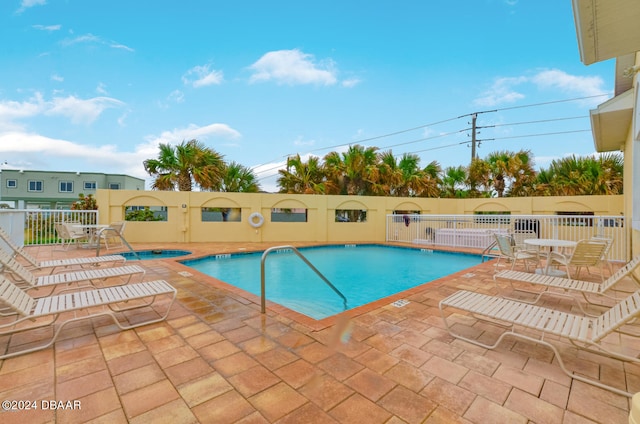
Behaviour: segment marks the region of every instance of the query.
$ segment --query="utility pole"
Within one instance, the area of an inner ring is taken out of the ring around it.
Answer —
[[[476,157],[476,132],[477,126],[476,128],[477,113],[474,113],[470,116],[472,116],[472,125],[471,129],[472,131],[471,138],[472,136],[471,144],[472,142],[471,159],[471,163]]]

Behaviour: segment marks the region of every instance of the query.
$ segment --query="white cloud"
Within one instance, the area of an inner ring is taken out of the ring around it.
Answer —
[[[144,170],[142,166],[142,159],[138,152],[127,152],[119,151],[115,145],[85,145],[71,141],[53,138],[25,132],[6,132],[0,134],[0,154],[8,163],[8,167],[16,168],[46,170],[57,170],[92,171],[122,173],[144,178]]]
[[[27,9],[35,6],[44,5],[46,4],[46,0],[22,0],[20,4],[20,6],[16,13],[21,13]]]
[[[43,112],[46,108],[46,103],[43,99],[41,93],[35,93],[33,97],[24,102],[12,101],[0,101],[0,128],[12,121],[19,119],[35,116]]]
[[[157,147],[159,143],[168,144],[178,144],[186,140],[197,139],[202,142],[211,137],[221,137],[227,139],[236,139],[241,137],[241,133],[225,124],[215,123],[204,126],[199,126],[192,124],[185,128],[180,128],[162,132],[159,136],[147,136],[148,144],[157,153]]]
[[[116,99],[108,97],[96,97],[88,99],[80,99],[74,96],[60,97],[55,97],[49,101],[45,101],[40,93],[35,93],[32,97],[25,101],[20,102],[16,101],[0,101],[0,130],[15,129],[16,125],[14,121],[35,117],[39,115],[54,116],[58,115],[67,117],[75,124],[89,124],[93,122],[106,110],[112,108],[120,108],[124,106],[124,103]],[[98,90],[103,89],[99,85]]]
[[[51,80],[54,81],[59,82],[63,82],[64,80],[65,79],[61,76],[56,74],[54,74],[51,76]]]
[[[61,25],[57,24],[59,25],[33,25],[32,27],[35,29],[45,31],[57,31],[61,29],[62,28]]]
[[[546,91],[561,92],[570,96],[580,97],[597,96],[606,92],[604,86],[604,80],[598,76],[579,76],[571,75],[563,71],[555,69],[543,70],[529,77],[522,76],[518,77],[506,77],[496,79],[492,86],[473,102],[480,106],[494,106],[505,104],[513,103],[526,97],[522,92],[527,88],[532,85],[539,91]],[[595,104],[601,102],[601,99],[595,99]]]
[[[223,72],[218,70],[210,70],[210,65],[203,65],[201,66],[196,66],[187,71],[183,76],[182,80],[185,85],[190,85],[197,88],[213,85],[220,85],[223,81]]]
[[[182,91],[178,90],[174,90],[169,94],[168,99],[169,101],[177,103],[183,103],[185,99],[184,94]]]
[[[555,69],[540,72],[530,79],[541,89],[546,89],[557,90],[571,95],[586,96],[593,96],[601,94],[607,91],[603,88],[604,80],[598,76],[587,77],[570,75],[563,71]]]
[[[178,144],[184,140],[196,139],[203,141],[213,137],[219,137],[233,139],[240,137],[240,133],[224,124],[215,123],[204,126],[191,125],[186,128],[176,129],[164,132],[158,136],[149,137],[144,141],[136,145],[129,151],[124,151],[116,145],[104,145],[84,144],[68,140],[52,138],[18,129],[10,130],[0,128],[0,158],[8,163],[7,167],[14,168],[49,170],[69,170],[85,172],[96,170],[100,172],[126,174],[141,178],[149,178],[142,165],[144,160],[158,157],[158,143]]]
[[[278,84],[299,85],[305,84],[334,85],[337,81],[335,65],[333,61],[329,59],[319,63],[316,63],[313,55],[306,54],[297,49],[268,52],[248,68],[254,72],[249,79],[251,83],[270,81],[274,81]]]
[[[105,40],[98,36],[89,33],[84,35],[78,36],[72,39],[67,39],[62,41],[62,45],[66,47],[74,45],[74,44],[89,43],[104,45],[112,48],[124,50],[131,52],[134,52],[135,50],[123,44],[112,41]]]
[[[100,82],[96,88],[96,92],[99,94],[103,95],[107,95],[108,93],[106,88],[106,84]]]
[[[493,84],[490,89],[481,94],[481,96],[474,101],[475,105],[488,107],[508,103],[513,103],[525,97],[524,95],[514,90],[514,86],[517,86],[527,81],[526,77],[514,77],[510,78],[498,78]]]
[[[303,138],[302,136],[298,136],[298,137],[294,142],[293,144],[296,146],[311,146],[315,145],[315,140],[303,140]]]
[[[73,96],[69,96],[65,98],[58,97],[52,100],[50,109],[49,107],[45,113],[46,115],[61,115],[70,118],[72,123],[76,124],[83,123],[89,124],[96,120],[105,109],[122,107],[124,103],[116,99],[105,97],[97,97],[85,100],[77,98]]]
[[[361,80],[357,78],[350,78],[352,79],[347,79],[342,81],[342,86],[347,88],[351,88],[357,85],[361,82]]]

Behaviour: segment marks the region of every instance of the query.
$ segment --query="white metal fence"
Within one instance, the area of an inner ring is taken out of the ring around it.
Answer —
[[[386,240],[424,245],[471,248],[485,249],[494,242],[493,233],[512,234],[518,240],[529,238],[550,238],[576,241],[596,237],[610,238],[613,242],[608,258],[613,261],[627,261],[627,245],[624,216],[550,215],[442,215],[394,214],[386,217]]]
[[[0,210],[0,226],[9,233],[16,242],[21,242],[25,245],[36,244],[56,244],[59,240],[54,228],[54,224],[64,222],[83,224],[85,225],[98,223],[98,210],[82,211],[69,210],[13,209],[7,209],[5,210]]]

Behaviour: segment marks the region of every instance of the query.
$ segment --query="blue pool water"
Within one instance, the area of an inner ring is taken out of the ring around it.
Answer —
[[[160,250],[148,250],[136,251],[136,255],[132,252],[124,252],[119,254],[123,256],[128,260],[138,260],[159,259],[176,257],[183,256],[191,254],[191,252],[182,250],[170,250],[162,249]]]
[[[346,296],[348,309],[369,303],[481,263],[481,257],[476,255],[420,249],[371,245],[350,246],[299,247],[300,252],[337,288]],[[289,251],[269,253],[265,263],[265,283],[267,299],[315,319],[321,319],[344,311],[343,300],[296,255]],[[260,265],[262,252],[214,256],[182,261],[185,265],[256,295],[261,296],[261,283]]]

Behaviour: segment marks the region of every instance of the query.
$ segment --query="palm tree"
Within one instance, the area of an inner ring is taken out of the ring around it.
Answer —
[[[146,171],[155,179],[152,185],[154,189],[163,190],[191,191],[194,182],[204,189],[210,189],[219,184],[225,166],[222,155],[194,139],[187,142],[184,141],[180,144],[174,147],[167,143],[159,145],[160,152],[157,159],[148,159],[143,162]]]
[[[397,195],[405,197],[415,196],[419,193],[423,192],[426,186],[427,181],[423,172],[419,167],[420,159],[418,155],[405,153],[403,154],[398,163],[398,168],[400,172],[401,182]]]
[[[533,193],[536,173],[533,167],[534,163],[531,151],[527,150],[521,150],[512,155],[511,163],[509,168],[511,172],[512,181],[508,189],[508,196],[518,196],[522,197],[529,196]]]
[[[546,169],[542,169],[537,173],[534,185],[534,195],[541,196],[553,196],[553,183],[554,173],[550,170]]]
[[[334,195],[339,194],[346,194],[346,187],[344,169],[344,164],[341,155],[335,151],[327,154],[323,159],[323,166],[322,171],[326,179],[325,188],[325,193]]]
[[[343,194],[367,196],[380,193],[380,189],[378,185],[380,175],[378,167],[379,161],[377,151],[378,147],[364,147],[357,144],[349,147],[348,150],[341,155],[336,152],[328,153],[324,158],[324,174],[327,180],[326,187],[326,194]]]
[[[347,195],[368,195],[373,194],[370,186],[377,181],[377,147],[366,147],[359,145],[351,145],[346,152],[342,154],[343,159],[342,163]]]
[[[225,167],[223,175],[218,188],[218,191],[225,192],[234,192],[255,193],[259,191],[260,187],[256,176],[251,169],[240,164],[234,161],[233,161]]]
[[[624,157],[621,155],[616,153],[600,154],[599,161],[602,169],[601,178],[597,183],[598,186],[603,188],[598,192],[604,194],[623,194]]]
[[[474,158],[468,168],[467,178],[466,182],[469,187],[469,196],[475,198],[490,196],[491,184],[491,169],[489,165],[485,160],[478,158]]]
[[[462,197],[466,197],[466,194],[463,189],[466,178],[466,172],[465,168],[461,166],[455,167],[448,167],[444,169],[443,173],[441,190],[442,194],[442,197],[449,198]]]
[[[606,154],[596,158],[592,156],[586,157],[578,157],[574,155],[553,161],[548,170],[541,171],[536,182],[538,186],[536,191],[539,193],[543,192],[543,187],[548,189],[545,191],[551,195],[561,196],[582,195],[598,195],[621,194],[623,190],[623,158],[618,154]]]
[[[437,161],[431,161],[426,167],[422,169],[423,177],[425,180],[421,191],[417,193],[417,196],[422,197],[438,197],[440,194],[440,187],[442,183],[440,176],[442,173],[442,169],[440,165]]]
[[[498,197],[503,197],[507,185],[508,179],[512,174],[512,161],[513,153],[506,151],[498,151],[489,154],[485,160],[489,165],[491,177],[490,177],[493,187],[496,192]]]
[[[316,194],[324,193],[324,177],[322,169],[319,163],[319,158],[315,156],[310,156],[307,162],[303,161],[298,153],[297,155],[287,159],[287,169],[278,171],[280,175],[277,181],[280,188],[280,192],[287,193]]]
[[[377,194],[389,196],[399,196],[398,192],[402,185],[402,172],[399,168],[397,161],[391,150],[389,150],[379,154],[378,159],[378,178],[375,184],[374,188]]]

